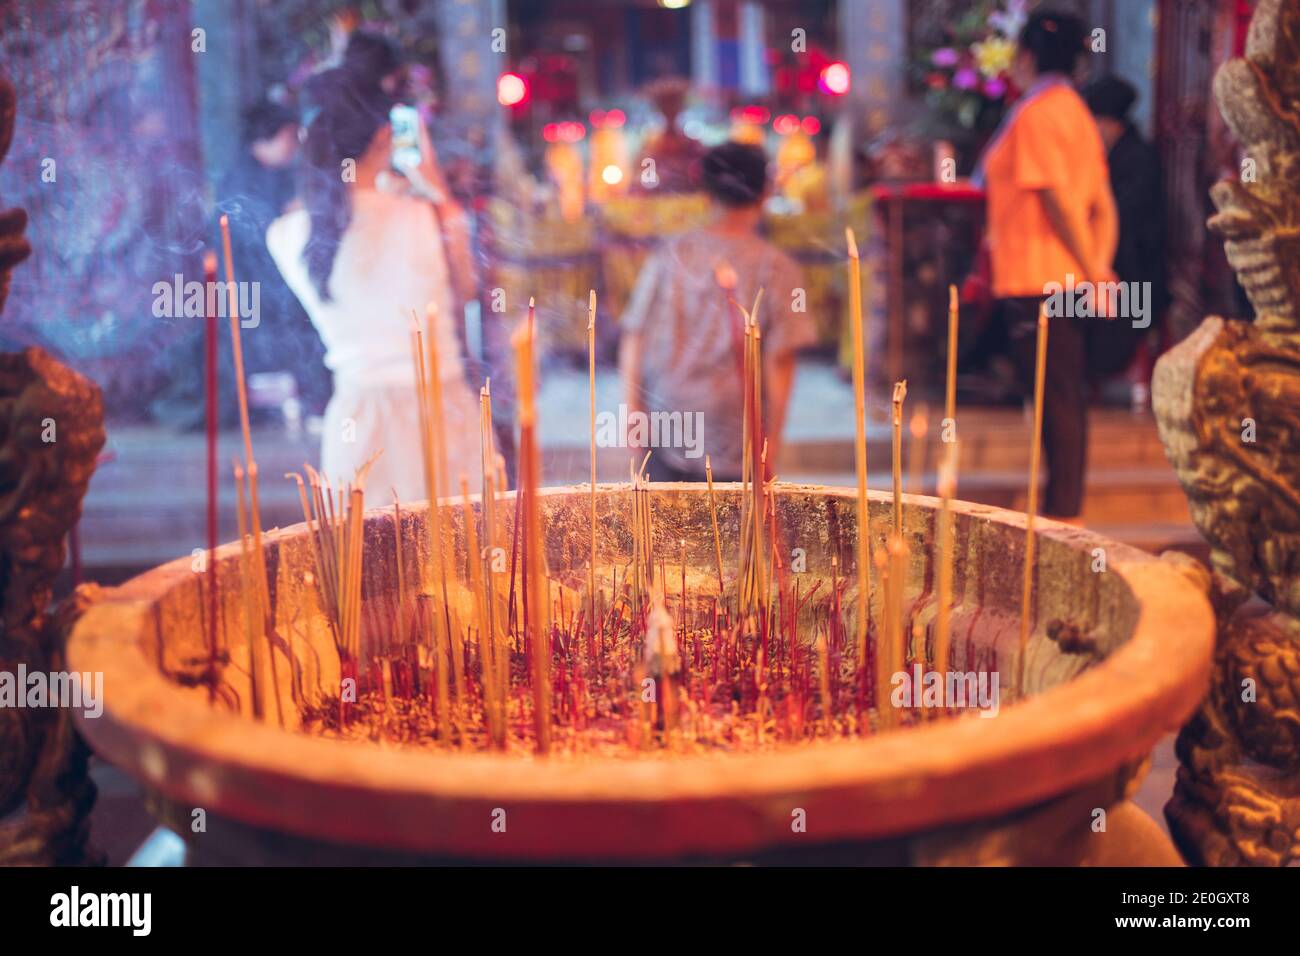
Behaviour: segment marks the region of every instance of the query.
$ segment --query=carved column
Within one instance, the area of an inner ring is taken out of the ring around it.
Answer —
[[[1214,92],[1224,118],[1246,150],[1242,176],[1219,182],[1210,193],[1218,212],[1208,226],[1226,240],[1227,257],[1258,314],[1253,324],[1212,317],[1158,363],[1153,391],[1162,440],[1188,496],[1195,523],[1212,546],[1213,594],[1220,624],[1212,693],[1178,738],[1180,766],[1174,795],[1165,810],[1177,844],[1190,862],[1214,865],[1285,865],[1300,859],[1300,328],[1300,113],[1300,0],[1261,0],[1251,25],[1244,57],[1227,62],[1215,77]]]

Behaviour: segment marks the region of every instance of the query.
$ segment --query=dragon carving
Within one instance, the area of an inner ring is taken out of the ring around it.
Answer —
[[[1179,775],[1165,814],[1184,857],[1196,864],[1282,866],[1300,859],[1300,226],[1300,0],[1260,0],[1249,31],[1245,57],[1226,63],[1215,78],[1215,95],[1223,116],[1245,150],[1241,177],[1218,182],[1211,192],[1217,211],[1208,228],[1224,238],[1228,258],[1257,313],[1253,323],[1208,317],[1198,330],[1160,360],[1153,389],[1161,437],[1190,502],[1193,519],[1211,546],[1214,596],[1219,625],[1214,678],[1208,699],[1178,737]]]
[[[64,562],[64,540],[80,516],[81,503],[104,441],[102,397],[99,388],[36,347],[17,353],[0,353],[0,672],[63,671],[63,646],[69,627],[93,592],[84,588],[54,611],[50,608],[53,583]],[[86,862],[86,818],[96,793],[86,774],[88,751],[75,732],[67,709],[0,707],[0,864],[61,864]],[[11,270],[30,254],[24,234],[27,216],[20,208],[0,212],[0,311],[5,304]],[[15,112],[13,85],[0,76],[0,162],[12,140]]]

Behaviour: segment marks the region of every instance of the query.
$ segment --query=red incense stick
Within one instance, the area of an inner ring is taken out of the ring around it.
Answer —
[[[218,412],[217,309],[208,307],[205,321],[205,362],[207,481],[206,520],[207,541],[209,657],[209,700],[215,697],[218,634],[217,570],[214,555],[218,542],[218,495],[217,462]],[[215,250],[205,251],[203,263],[204,269],[205,291],[214,289],[217,276],[217,261]],[[213,298],[205,296],[208,302],[214,304]]]

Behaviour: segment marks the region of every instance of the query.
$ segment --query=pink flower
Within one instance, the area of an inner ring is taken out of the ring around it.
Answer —
[[[979,83],[979,77],[977,71],[969,67],[964,67],[956,72],[953,77],[953,86],[958,89],[963,90],[972,90],[977,88]]]
[[[999,77],[990,80],[985,84],[984,92],[990,99],[1000,99],[1006,94],[1008,86],[1005,80]]]
[[[959,61],[959,55],[956,50],[949,48],[941,48],[933,52],[931,59],[934,66],[944,68],[949,68],[955,66]]]

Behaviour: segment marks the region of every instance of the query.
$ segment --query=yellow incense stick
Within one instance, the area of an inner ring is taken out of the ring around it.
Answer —
[[[956,492],[958,448],[956,441],[945,445],[944,458],[940,468],[938,492],[942,500],[938,531],[939,568],[938,573],[938,604],[935,628],[934,667],[946,674],[951,668],[950,654],[951,642],[951,618],[955,545],[953,538],[953,527],[952,500]]]
[[[870,611],[870,532],[868,515],[865,386],[866,350],[861,291],[861,278],[859,253],[853,229],[847,228],[846,233],[849,260],[848,277],[853,357],[853,379],[855,414],[855,463],[858,493],[857,508],[858,539],[857,544],[858,608],[857,635],[858,668],[865,669],[867,657],[867,636]]]
[[[251,441],[251,433],[242,349],[237,287],[235,281],[228,217],[222,214],[219,221],[221,232],[225,274],[229,299],[228,307],[240,418],[245,451],[245,463],[250,466],[254,460]]]
[[[956,381],[959,335],[959,302],[957,286],[949,285],[948,351],[944,414],[941,435],[945,451],[940,467],[937,491],[942,500],[938,529],[939,568],[938,573],[938,605],[935,627],[934,666],[945,674],[951,669],[951,615],[955,552],[953,528],[952,500],[956,493],[959,453],[955,416],[956,402]]]
[[[1043,407],[1049,327],[1046,309],[1044,304],[1039,311],[1034,396],[1034,416],[1026,520],[1026,536],[1022,592],[1017,693],[1021,695],[1025,694],[1026,659],[1030,628],[1030,613],[1035,555],[1034,525],[1038,506],[1038,489],[1043,419]]]
[[[537,753],[549,753],[551,734],[550,664],[551,651],[546,588],[544,584],[545,562],[540,523],[540,511],[537,496],[540,485],[540,465],[536,437],[535,381],[531,314],[534,306],[530,300],[530,322],[513,337],[516,361],[520,439],[519,445],[520,493],[524,494],[525,541],[529,558],[525,630],[531,634],[532,648],[534,718]]]

